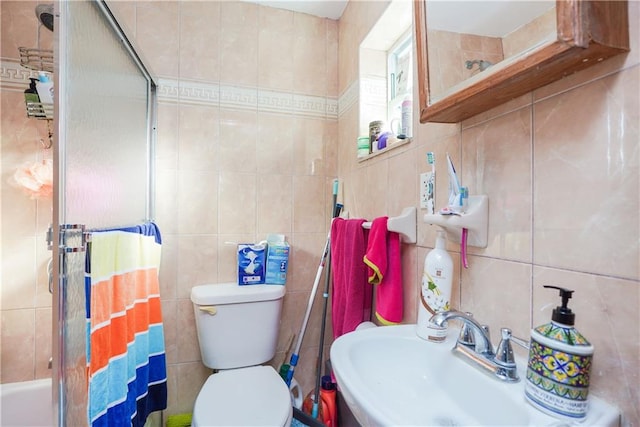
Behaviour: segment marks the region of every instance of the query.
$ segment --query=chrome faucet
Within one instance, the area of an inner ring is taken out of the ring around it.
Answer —
[[[447,321],[457,319],[464,323],[452,352],[473,366],[480,368],[482,371],[507,382],[518,382],[519,378],[511,344],[512,340],[520,345],[527,346],[525,342],[512,336],[511,330],[507,328],[501,328],[501,340],[495,352],[491,340],[488,326],[482,325],[474,319],[471,313],[465,313],[454,310],[438,313],[431,317],[430,321],[441,328]]]

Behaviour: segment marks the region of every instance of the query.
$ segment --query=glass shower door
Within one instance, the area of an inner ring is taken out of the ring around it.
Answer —
[[[134,225],[152,219],[152,166],[156,96],[154,80],[103,0],[58,1],[56,13],[55,75],[56,95],[53,228],[54,232],[54,277],[58,277],[54,292],[53,326],[54,380],[54,408],[59,426],[81,426],[87,424],[86,328],[84,287],[85,245],[90,230]]]

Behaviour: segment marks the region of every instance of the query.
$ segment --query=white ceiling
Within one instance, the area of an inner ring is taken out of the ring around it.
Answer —
[[[314,15],[316,16],[338,20],[341,16],[347,4],[348,0],[243,0],[266,6]]]
[[[516,29],[555,5],[555,0],[429,0],[428,5],[428,24],[430,28],[456,32],[498,37],[502,37]],[[271,7],[295,11],[336,20],[340,18],[349,0],[243,0]],[[411,0],[392,0],[394,2],[411,4]],[[381,1],[379,0],[365,0],[369,1]]]

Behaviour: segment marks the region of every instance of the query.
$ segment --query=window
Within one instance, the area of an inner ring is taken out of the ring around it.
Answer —
[[[403,102],[406,110],[409,107],[405,101],[409,101],[412,105],[413,79],[413,52],[412,33],[409,31],[400,37],[396,43],[387,51],[388,65],[387,90],[388,90],[387,105],[387,121],[392,125],[390,130],[397,134],[403,135],[407,137],[411,137],[410,126],[407,130],[406,124],[403,124]],[[411,115],[405,119],[411,120]]]
[[[413,119],[412,110],[413,72],[413,51],[412,2],[404,0],[391,0],[388,6],[360,45],[359,58],[359,79],[358,83],[359,101],[359,140],[364,141],[369,137],[369,153],[365,147],[358,151],[361,162],[377,154],[377,151],[384,151],[410,142]],[[385,139],[379,139],[377,135],[382,135]]]

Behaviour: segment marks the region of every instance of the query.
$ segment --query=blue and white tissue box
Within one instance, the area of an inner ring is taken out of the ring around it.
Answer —
[[[266,244],[262,243],[256,244],[238,244],[238,284],[241,285],[264,284],[266,276]]]
[[[267,239],[268,248],[267,251],[266,283],[269,284],[285,285],[290,248],[289,244],[285,240],[284,235],[276,234],[270,234]]]

